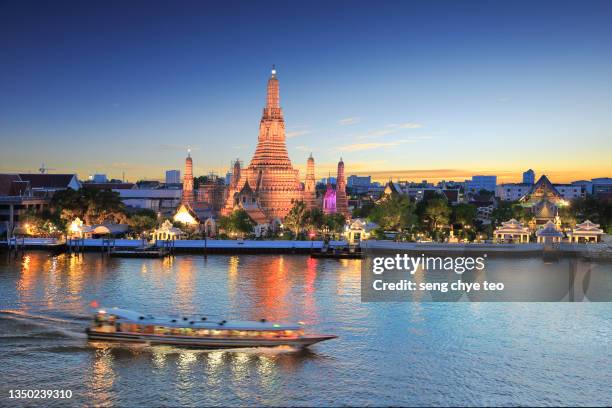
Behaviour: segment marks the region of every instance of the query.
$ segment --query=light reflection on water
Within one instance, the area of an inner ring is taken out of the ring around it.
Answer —
[[[431,404],[504,405],[515,404],[560,405],[583,404],[609,405],[612,398],[609,387],[611,354],[610,347],[612,311],[609,303],[590,304],[548,303],[360,303],[360,260],[321,260],[300,256],[180,256],[161,260],[115,259],[96,254],[54,256],[33,252],[20,259],[8,262],[0,258],[0,354],[4,358],[0,367],[2,399],[8,388],[31,388],[72,389],[74,405],[112,406],[148,405],[427,405]],[[304,351],[287,348],[223,350],[191,350],[162,346],[87,343],[83,331],[89,317],[88,303],[93,300],[155,314],[196,313],[246,319],[303,320],[316,331],[336,334],[341,337]],[[504,266],[509,271],[530,265],[534,260],[510,259]],[[63,401],[49,401],[49,406],[60,406]]]

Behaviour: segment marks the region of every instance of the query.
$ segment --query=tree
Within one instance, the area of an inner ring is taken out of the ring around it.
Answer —
[[[332,214],[325,214],[323,217],[323,226],[324,230],[333,235],[338,234],[343,232],[345,224],[346,224],[346,220],[343,214],[337,213]]]
[[[441,226],[449,222],[449,218],[451,214],[451,210],[447,202],[444,198],[434,198],[427,201],[425,205],[423,214],[425,219],[428,223],[431,230],[434,231],[438,229]]]
[[[472,225],[474,220],[476,216],[477,210],[475,206],[470,204],[460,203],[462,204],[458,204],[452,208],[452,215],[453,223],[461,225],[461,226]]]
[[[304,229],[306,223],[307,215],[308,211],[306,205],[303,201],[296,201],[291,209],[288,214],[284,217],[283,223],[285,227],[293,232],[295,237]]]
[[[305,216],[305,228],[311,231],[319,231],[323,228],[324,224],[324,215],[322,211],[318,208],[313,208],[308,210]]]
[[[90,225],[97,224],[101,224],[106,222],[121,223],[125,223],[127,219],[124,205],[121,201],[119,193],[107,190],[91,189],[84,189],[78,190],[83,192],[87,205],[87,209],[84,215],[85,222]]]
[[[361,206],[362,207],[356,208],[354,209],[352,214],[353,218],[366,218],[370,216],[371,211],[375,208],[376,204],[372,201],[364,201]]]
[[[243,209],[238,209],[233,212],[228,216],[219,217],[218,222],[219,227],[224,230],[228,232],[238,234],[242,236],[249,233],[253,232],[254,223],[249,216],[247,212]]]
[[[396,194],[393,194],[376,204],[370,213],[369,220],[378,224],[385,230],[390,231],[396,231],[400,232],[406,229],[411,228],[419,221],[415,213],[415,206],[408,196]]]
[[[87,225],[100,224],[107,222],[123,223],[127,221],[124,204],[121,202],[119,193],[107,190],[103,190],[83,188],[77,191],[70,189],[56,192],[53,197],[50,204],[53,213],[58,214],[62,221],[66,224],[78,217],[83,219]]]
[[[127,220],[128,224],[133,231],[139,233],[139,234],[152,229],[156,228],[157,224],[157,217],[156,213],[152,210],[148,209],[142,209],[137,212],[130,215]]]
[[[580,222],[584,222],[587,219],[595,223],[600,224],[606,233],[612,233],[612,204],[606,200],[592,196],[587,196],[587,197],[575,199],[570,203],[569,212],[573,218]]]

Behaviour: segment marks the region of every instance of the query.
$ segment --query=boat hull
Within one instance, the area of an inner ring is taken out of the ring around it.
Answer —
[[[318,335],[304,336],[293,338],[267,339],[254,339],[197,337],[199,338],[183,336],[162,336],[142,333],[116,332],[102,332],[94,331],[88,328],[86,332],[89,340],[98,341],[108,341],[126,343],[157,344],[189,347],[206,348],[238,348],[287,346],[299,348],[303,348],[322,341],[336,338],[336,336],[326,335]]]

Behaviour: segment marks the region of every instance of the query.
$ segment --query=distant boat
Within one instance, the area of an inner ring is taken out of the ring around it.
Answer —
[[[322,341],[337,338],[332,335],[304,334],[304,324],[289,325],[269,322],[264,319],[257,321],[243,321],[209,320],[206,316],[192,317],[155,317],[124,309],[113,308],[109,309],[98,309],[95,314],[93,323],[86,330],[89,340],[159,344],[192,347],[213,348],[289,346],[303,348]]]

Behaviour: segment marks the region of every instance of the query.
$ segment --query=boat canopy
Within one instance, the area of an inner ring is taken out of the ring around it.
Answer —
[[[246,330],[269,331],[292,330],[299,330],[303,327],[298,324],[294,325],[280,324],[264,320],[260,321],[236,321],[218,320],[218,317],[214,320],[210,320],[205,316],[185,316],[175,317],[171,316],[157,317],[150,315],[146,315],[130,310],[115,307],[111,308],[98,308],[96,313],[114,316],[119,320],[138,324],[180,328],[206,329],[213,330]]]

